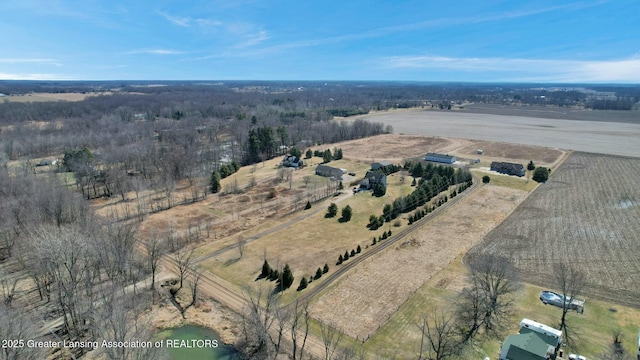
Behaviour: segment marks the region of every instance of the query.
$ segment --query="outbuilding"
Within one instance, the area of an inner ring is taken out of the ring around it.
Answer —
[[[453,156],[446,154],[440,154],[431,152],[426,154],[425,159],[427,161],[442,163],[451,164],[455,163],[457,159]]]

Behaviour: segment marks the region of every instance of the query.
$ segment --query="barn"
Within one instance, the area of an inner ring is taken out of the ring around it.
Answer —
[[[425,159],[427,161],[436,162],[440,163],[453,164],[457,160],[455,156],[451,156],[447,154],[440,154],[431,152],[426,154]]]

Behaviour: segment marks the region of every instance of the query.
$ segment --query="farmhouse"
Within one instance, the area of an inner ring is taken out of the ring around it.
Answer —
[[[334,178],[337,180],[342,180],[342,177],[343,173],[341,169],[336,168],[325,165],[318,165],[315,172],[316,174],[317,175],[325,177]]]
[[[298,168],[303,167],[303,160],[291,155],[288,155],[283,158],[283,160],[281,164],[283,167],[287,167]]]
[[[520,176],[521,177],[525,175],[525,167],[521,164],[512,163],[504,162],[492,162],[491,165],[490,170],[495,171],[499,173],[510,175]]]
[[[425,159],[427,161],[443,163],[452,164],[456,161],[456,157],[455,156],[451,156],[447,154],[443,154],[433,153],[431,152],[426,154]]]
[[[373,188],[376,184],[383,184],[386,188],[387,182],[387,178],[385,174],[381,172],[375,171],[368,171],[365,176],[365,177],[360,183],[360,189],[369,189]]]
[[[527,319],[523,319],[520,324],[520,330],[519,334],[508,336],[501,346],[499,360],[543,360],[556,359],[562,340],[562,332],[543,324]]]
[[[379,169],[383,167],[392,165],[394,164],[390,161],[382,160],[384,161],[375,162],[371,164],[371,171],[374,171]]]

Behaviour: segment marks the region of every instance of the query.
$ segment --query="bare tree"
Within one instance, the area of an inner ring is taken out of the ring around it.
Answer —
[[[190,276],[188,281],[190,290],[190,296],[186,302],[179,297],[180,292],[183,288],[181,280],[180,287],[176,288],[169,288],[170,300],[173,304],[179,311],[183,319],[185,319],[185,314],[187,310],[191,307],[196,304],[197,298],[197,292],[199,281],[202,275],[194,270],[189,269]]]
[[[471,339],[482,328],[486,334],[497,335],[503,329],[511,313],[514,299],[513,294],[517,285],[514,271],[508,259],[498,256],[486,254],[479,254],[468,258],[467,263],[471,273],[471,287],[465,289],[458,300],[458,317],[465,342]]]
[[[241,260],[242,258],[244,253],[246,241],[243,237],[238,237],[237,242],[237,246],[240,258]]]
[[[567,314],[571,308],[571,301],[577,298],[581,293],[585,284],[585,278],[583,273],[571,265],[564,263],[560,263],[555,269],[554,273],[556,285],[564,299],[562,309],[561,317],[559,325],[559,329],[564,333],[565,342],[569,343],[574,340],[577,335],[568,324]]]
[[[422,335],[423,339],[420,350],[418,360],[437,360],[454,359],[460,350],[461,344],[455,324],[454,317],[450,314],[436,311],[431,314],[424,316],[421,323],[417,325]]]
[[[299,359],[303,359],[304,351],[309,331],[310,316],[309,313],[309,303],[305,301],[304,306],[300,307],[300,302],[296,300],[291,321],[291,328],[290,332],[292,343],[292,348],[293,360]],[[299,338],[299,331],[302,331],[302,339]]]
[[[113,292],[105,292],[102,301],[102,305],[97,312],[96,316],[98,329],[99,338],[115,342],[127,342],[133,339],[141,341],[151,341],[154,336],[154,332],[153,328],[149,322],[138,317],[139,310],[139,302],[133,297],[126,295],[115,297]],[[118,347],[101,347],[97,350],[104,354],[108,359],[115,360],[131,360],[156,359],[163,357],[162,349],[154,347],[144,347],[132,348],[124,346]]]
[[[334,325],[330,323],[327,324],[323,323],[319,323],[320,327],[321,335],[325,350],[325,355],[324,359],[327,360],[333,359],[335,354],[343,339],[344,333]]]
[[[161,259],[163,255],[166,251],[166,247],[163,241],[155,234],[143,243],[146,252],[145,255],[146,261],[148,268],[151,273],[151,278],[150,289],[152,292],[152,303],[155,303],[155,279],[159,264]]]
[[[270,340],[270,332],[276,320],[276,311],[278,307],[278,294],[263,287],[261,287],[256,290],[245,288],[246,307],[242,315],[246,346],[252,349],[252,358],[259,359],[274,359],[275,351]]]
[[[47,358],[47,353],[44,349],[36,347],[29,347],[24,343],[28,339],[34,339],[38,336],[37,332],[36,321],[31,316],[20,309],[11,309],[0,304],[0,340],[12,342],[7,344],[3,343],[0,349],[0,359],[12,359],[37,360]],[[21,346],[20,341],[23,342]]]
[[[188,273],[191,267],[193,258],[192,259],[193,250],[189,251],[179,251],[175,253],[174,258],[175,262],[179,275],[179,287],[182,288],[183,286],[183,282],[187,273]]]

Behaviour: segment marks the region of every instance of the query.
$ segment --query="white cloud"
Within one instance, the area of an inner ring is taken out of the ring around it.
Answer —
[[[173,16],[161,11],[157,11],[158,15],[159,14],[167,20],[175,25],[183,27],[189,27],[192,20],[190,17],[181,17]]]
[[[65,75],[56,74],[36,73],[21,74],[0,72],[0,79],[3,80],[72,80],[72,77]]]
[[[502,80],[519,81],[564,82],[640,82],[640,59],[634,58],[619,60],[592,61],[580,60],[523,59],[505,58],[458,58],[438,56],[393,56],[381,59],[382,66],[391,69],[427,69],[451,71],[460,71],[476,73],[490,72]]]
[[[131,54],[143,54],[162,55],[175,55],[184,54],[184,52],[183,51],[168,49],[140,49],[138,50],[133,50],[126,53]]]
[[[56,59],[42,58],[0,58],[0,63],[11,64],[37,63],[48,64],[58,66],[63,66]]]

